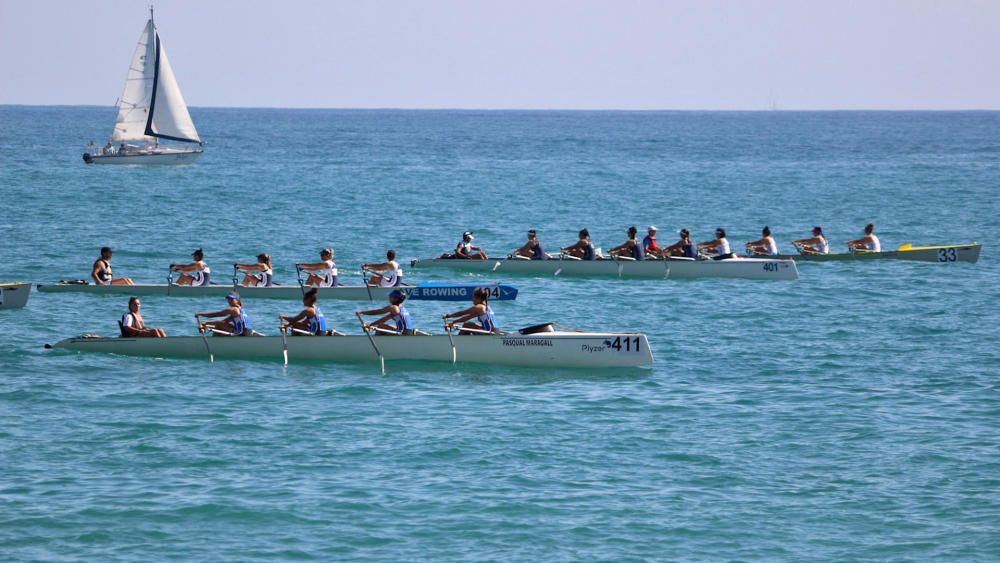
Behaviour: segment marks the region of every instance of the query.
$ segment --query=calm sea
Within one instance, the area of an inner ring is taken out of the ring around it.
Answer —
[[[1000,560],[1000,316],[996,243],[1000,237],[1000,112],[611,112],[191,110],[207,149],[199,163],[183,168],[87,167],[80,158],[87,140],[102,144],[112,129],[113,108],[0,106],[0,281],[84,278],[102,245],[114,246],[114,272],[146,282],[163,282],[168,266],[202,246],[219,276],[264,250],[274,257],[278,282],[294,283],[294,265],[333,245],[344,277],[361,280],[356,266],[395,248],[405,262],[449,250],[467,228],[490,253],[506,254],[534,227],[550,248],[571,243],[584,226],[605,249],[623,241],[627,227],[656,224],[665,243],[683,226],[705,241],[721,225],[736,243],[754,239],[767,223],[783,246],[821,224],[837,249],[873,221],[884,245],[984,242],[979,264],[866,263],[802,264],[798,282],[511,279],[521,290],[519,301],[494,305],[502,327],[511,328],[551,320],[584,329],[646,331],[656,358],[654,368],[619,372],[388,363],[386,377],[372,366],[154,360],[45,351],[42,344],[87,332],[114,334],[124,298],[34,293],[26,309],[0,311],[0,553],[4,560],[629,560],[656,559],[831,560]],[[146,320],[172,334],[195,334],[192,312],[222,307],[220,300],[144,298]],[[295,312],[296,302],[262,301],[246,305],[265,333],[279,312]],[[338,328],[357,333],[351,302],[326,302],[324,310]],[[435,331],[446,304],[411,303],[417,325]]]

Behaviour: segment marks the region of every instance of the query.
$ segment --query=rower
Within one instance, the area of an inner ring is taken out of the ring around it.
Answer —
[[[847,245],[850,250],[854,252],[860,251],[875,252],[881,252],[881,245],[879,239],[874,233],[874,224],[869,223],[864,229],[865,236],[859,239],[847,242]]]
[[[807,239],[801,239],[793,241],[792,244],[795,245],[801,254],[829,254],[829,244],[820,226],[815,226],[812,230],[812,237]]]
[[[373,272],[381,272],[383,273],[373,275],[368,281],[369,285],[381,287],[396,287],[402,284],[403,273],[399,264],[396,260],[396,254],[395,250],[391,249],[386,252],[386,261],[382,263],[368,263],[362,264],[362,270]]]
[[[610,256],[618,258],[625,258],[635,260],[641,260],[645,259],[645,251],[642,245],[637,240],[637,227],[631,226],[628,230],[628,240],[624,243],[610,250]]]
[[[764,226],[762,230],[762,236],[759,240],[745,243],[745,247],[750,254],[754,256],[766,255],[775,256],[779,254],[776,241],[772,236],[769,226]]]
[[[132,295],[128,302],[128,312],[123,315],[119,321],[119,325],[122,337],[166,337],[165,332],[159,328],[152,328],[146,327],[144,320],[140,312],[141,303],[138,297]]]
[[[384,315],[372,323],[364,324],[363,328],[366,332],[373,327],[380,333],[388,333],[398,335],[411,335],[415,334],[412,321],[408,312],[402,305],[406,298],[406,294],[399,290],[394,290],[388,295],[389,305],[378,309],[356,311],[356,314],[365,315]]]
[[[713,260],[722,260],[736,257],[731,251],[730,245],[726,237],[726,231],[722,228],[717,228],[715,232],[715,240],[703,242],[698,244],[698,250],[710,255]]]
[[[127,277],[121,278],[113,278],[110,262],[112,255],[112,248],[105,246],[100,249],[100,258],[95,261],[92,268],[91,277],[94,281],[96,285],[134,285],[133,279]]]
[[[446,319],[455,318],[450,322],[446,322],[446,328],[450,330],[456,323],[464,323],[458,335],[469,334],[495,333],[499,332],[492,308],[488,305],[489,290],[485,288],[478,288],[472,293],[473,307],[452,313],[446,314],[441,318]]]
[[[280,319],[286,322],[288,327],[292,329],[292,335],[328,335],[337,331],[328,331],[325,317],[317,304],[318,296],[318,291],[315,287],[304,293],[302,301],[305,308],[296,315],[291,317],[284,315],[280,315]]]
[[[175,285],[205,286],[209,285],[211,271],[208,265],[204,261],[203,249],[199,248],[192,253],[193,263],[183,265],[179,264],[171,264],[169,268],[173,271],[183,272],[177,281]]]
[[[299,269],[310,273],[303,285],[314,287],[333,287],[338,285],[338,270],[333,260],[334,254],[333,248],[325,248],[320,251],[321,262],[298,264]]]
[[[647,255],[656,256],[660,254],[661,250],[657,245],[657,241],[656,237],[657,233],[657,227],[650,225],[647,230],[647,234],[642,241],[642,245]]]
[[[511,257],[516,258],[520,257],[535,260],[547,260],[548,256],[545,252],[540,242],[537,238],[537,233],[536,229],[529,229],[527,235],[527,241],[524,245],[513,252]]]
[[[579,231],[578,242],[573,245],[561,249],[562,253],[568,256],[582,260],[595,260],[596,256],[595,249],[590,239],[589,231],[586,228]]]
[[[232,336],[239,336],[252,335],[253,333],[249,318],[242,305],[239,294],[232,292],[226,295],[228,307],[216,312],[200,312],[193,314],[199,322],[201,317],[214,318],[225,317],[221,320],[205,322],[204,327],[215,332],[226,334]]]
[[[678,242],[661,250],[661,256],[673,256],[689,258],[698,258],[697,247],[692,241],[689,230],[685,228],[679,231],[680,238]]]
[[[241,284],[246,287],[270,287],[272,284],[272,272],[271,258],[267,253],[262,253],[257,256],[257,262],[254,264],[234,264],[234,267],[245,274]]]
[[[480,259],[484,260],[488,259],[487,255],[484,250],[479,247],[472,245],[472,241],[474,238],[472,231],[465,231],[460,242],[456,246],[454,254],[451,258],[466,259]]]

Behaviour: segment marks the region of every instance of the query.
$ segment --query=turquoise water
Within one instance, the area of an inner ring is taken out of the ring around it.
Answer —
[[[42,344],[87,332],[112,334],[126,303],[121,298],[34,293],[27,309],[0,312],[0,555],[18,560],[491,559],[1000,559],[1000,414],[996,242],[1000,236],[1000,113],[825,112],[700,113],[325,111],[195,109],[191,112],[208,146],[197,165],[181,168],[86,167],[79,158],[86,140],[104,141],[115,115],[111,109],[0,107],[0,281],[85,278],[100,246],[113,245],[115,273],[162,283],[168,263],[183,261],[199,245],[224,282],[228,264],[270,252],[279,282],[294,283],[293,264],[332,244],[343,276],[361,278],[355,267],[394,246],[404,260],[440,254],[470,227],[488,252],[506,254],[535,226],[550,248],[571,243],[584,226],[605,249],[621,242],[628,225],[658,225],[662,242],[683,226],[705,241],[719,225],[736,241],[752,240],[767,223],[783,246],[821,224],[837,247],[874,221],[884,245],[984,242],[980,263],[945,266],[914,263],[802,264],[799,282],[511,279],[522,290],[518,302],[494,305],[505,328],[552,320],[580,328],[647,332],[657,361],[652,369],[571,371],[388,362],[384,378],[374,366],[154,360],[45,351]],[[145,317],[171,334],[194,334],[192,311],[221,308],[219,300],[144,298]],[[295,312],[295,302],[246,303],[265,333],[279,312]],[[327,302],[323,310],[339,328],[355,331],[354,302]],[[446,304],[414,303],[409,308],[419,326],[434,331]]]

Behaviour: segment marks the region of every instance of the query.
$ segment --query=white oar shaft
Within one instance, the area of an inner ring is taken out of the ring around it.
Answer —
[[[385,375],[385,369],[384,358],[376,344],[372,335],[366,327],[362,317],[360,313],[357,316],[362,327],[379,359],[381,371],[382,375]]]
[[[452,360],[453,366],[457,361],[457,352],[455,344],[452,333],[452,328],[446,321],[444,327],[448,336],[451,347],[452,356]]]
[[[281,318],[279,316],[280,330],[282,338],[283,350],[283,355],[284,365],[288,366],[288,353],[287,338],[286,334],[287,326],[283,323]]]
[[[214,363],[214,355],[211,350],[208,340],[206,332],[206,327],[203,323],[199,323],[199,330],[201,333],[204,344],[209,355],[210,361],[212,363]]]

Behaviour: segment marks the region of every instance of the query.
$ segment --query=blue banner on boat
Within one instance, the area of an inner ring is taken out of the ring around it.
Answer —
[[[508,301],[516,299],[519,290],[514,286],[502,284],[461,284],[426,282],[415,286],[405,286],[398,288],[406,293],[409,299],[420,300],[453,301],[471,301],[473,292],[480,287],[487,289],[490,293],[490,300]]]

